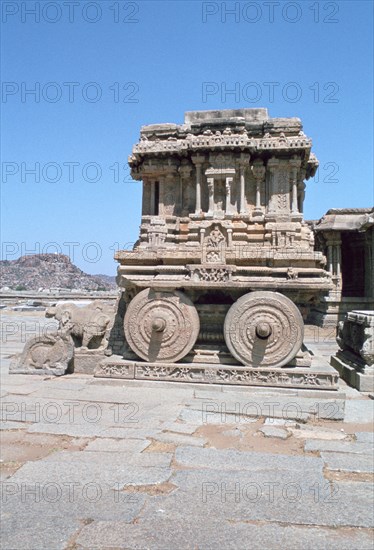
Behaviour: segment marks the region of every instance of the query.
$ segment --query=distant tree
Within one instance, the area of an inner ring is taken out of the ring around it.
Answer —
[[[15,288],[16,291],[22,291],[27,290],[26,286],[22,285],[17,285]]]

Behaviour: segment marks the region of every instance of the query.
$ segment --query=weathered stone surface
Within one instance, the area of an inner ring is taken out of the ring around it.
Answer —
[[[0,423],[0,430],[10,430],[17,429],[17,430],[21,429],[25,429],[27,428],[29,424],[26,424],[22,422],[2,421]]]
[[[124,328],[127,342],[136,354],[147,361],[176,362],[187,354],[195,343],[198,335],[200,326],[198,313],[191,300],[181,292],[160,292],[146,289],[139,293],[128,306],[124,321]]]
[[[290,431],[294,437],[302,439],[306,439],[331,440],[343,440],[348,438],[347,434],[343,431],[335,430],[331,428],[326,428],[319,426],[298,425],[295,428],[291,427]]]
[[[292,470],[294,457],[283,457],[290,460],[288,469],[266,468],[266,457],[262,462],[262,469],[253,471],[240,469],[231,471],[227,469],[219,471],[207,468],[199,471],[197,466],[193,469],[178,472],[169,480],[180,488],[164,498],[157,498],[148,503],[146,513],[148,517],[167,518],[177,523],[185,523],[190,518],[202,517],[206,519],[212,516],[217,520],[227,521],[235,523],[239,517],[241,522],[259,522],[263,523],[276,522],[283,524],[314,525],[336,527],[360,527],[369,528],[373,526],[372,502],[372,486],[361,482],[329,482],[313,468],[309,468]],[[194,451],[203,452],[205,448]],[[273,493],[269,487],[275,488]]]
[[[202,550],[210,550],[214,548],[223,548],[227,550],[236,550],[240,548],[248,548],[249,540],[251,550],[276,550],[280,547],[298,550],[305,548],[317,550],[349,550],[356,548],[362,550],[372,550],[372,535],[369,529],[354,531],[348,528],[329,529],[322,528],[280,525],[273,523],[259,525],[237,521],[233,522],[221,521],[214,521],[207,523],[205,517],[179,522],[163,517],[161,511],[158,516],[146,517],[135,525],[130,525],[124,522],[95,522],[85,527],[81,530],[76,542],[84,549],[102,548],[106,545],[115,548],[123,546],[125,540],[127,545],[133,549],[144,549],[144,540],[152,550],[162,550],[176,548],[191,550],[198,548]]]
[[[362,359],[367,366],[371,366],[374,365],[374,311],[353,311],[348,313],[345,321],[340,323],[339,324],[337,339],[338,344],[342,350],[350,350]]]
[[[355,436],[358,442],[369,443],[370,443],[374,444],[374,433],[372,432],[357,432],[356,431]]]
[[[185,434],[189,434],[190,435],[194,433],[200,425],[201,424],[196,424],[180,422],[166,422],[160,426],[161,431],[170,432]]]
[[[175,458],[179,465],[189,468],[211,469],[236,471],[248,471],[253,472],[274,470],[294,472],[299,471],[301,472],[312,471],[317,474],[322,473],[323,461],[317,457],[300,457],[253,452],[240,452],[232,449],[226,450],[218,450],[210,448],[206,448],[202,449],[189,447],[184,447],[176,449]]]
[[[75,518],[58,515],[49,516],[43,512],[41,513],[39,506],[30,500],[28,507],[19,499],[10,505],[2,505],[2,518],[1,539],[2,549],[43,550],[64,550],[67,546],[69,541],[75,532],[78,533],[81,526],[80,518]],[[19,513],[23,509],[23,513]]]
[[[139,239],[132,251],[117,251],[119,286],[124,289],[126,306],[117,309],[124,320],[124,359],[133,362],[134,353],[146,363],[104,362],[94,376],[224,384],[337,389],[337,377],[334,371],[327,372],[316,363],[310,373],[311,355],[302,349],[303,325],[300,309],[332,286],[331,277],[324,268],[325,260],[322,254],[315,251],[312,229],[303,219],[304,181],[315,173],[319,163],[311,151],[311,140],[302,132],[300,121],[295,119],[271,119],[263,108],[186,113],[184,125],[159,124],[142,127],[139,143],[134,146],[129,161],[132,177],[143,182],[142,218]],[[291,370],[279,369],[287,363]],[[246,369],[240,364],[258,369]]]
[[[267,426],[263,426],[259,431],[266,437],[282,439],[284,440],[291,436],[291,433],[285,429],[279,427]]]
[[[361,391],[366,392],[372,392],[374,389],[374,311],[353,311],[346,314],[346,320],[339,322],[337,339],[340,349],[335,357],[331,357],[331,364],[337,369],[344,380]]]
[[[100,301],[95,301],[83,307],[80,307],[73,303],[67,303],[57,304],[57,306],[46,309],[46,317],[54,317],[59,323],[59,329],[71,335],[76,346],[86,349],[102,349],[107,346],[107,342],[105,338],[106,332],[111,320],[110,313],[111,307]]]
[[[108,346],[109,328],[113,308],[100,301],[96,301],[82,307],[72,303],[63,303],[46,309],[46,318],[55,318],[59,323],[57,332],[49,332],[35,337],[27,342],[22,353],[12,362],[9,369],[10,373],[18,374],[61,375],[74,370],[74,351],[75,347],[87,352],[87,360],[85,364],[85,355],[80,355],[76,362],[78,372],[88,373],[93,372],[92,359],[97,363],[103,356],[103,350]]]
[[[341,378],[347,382],[351,386],[358,389],[360,391],[369,393],[374,391],[374,381],[373,368],[367,369],[364,371],[358,370],[363,366],[356,363],[358,358],[348,351],[344,352],[338,351],[336,355],[331,357],[331,364],[339,373]]]
[[[85,451],[112,452],[129,452],[140,453],[149,446],[151,442],[147,440],[133,439],[117,439],[101,438],[97,438],[95,441],[89,442],[87,446],[85,447]]]
[[[289,427],[295,427],[296,423],[295,421],[285,419],[275,418],[266,418],[264,422],[264,426],[279,426],[288,428]]]
[[[370,399],[365,400],[363,399],[358,399],[352,400],[346,400],[345,409],[344,421],[348,423],[374,423],[374,401]]]
[[[315,439],[306,441],[304,448],[305,451],[327,451],[343,453],[364,454],[373,454],[374,452],[373,442],[343,441],[319,440]]]
[[[350,208],[330,209],[319,222],[313,225],[318,249],[324,252],[327,258],[327,267],[332,277],[332,287],[327,296],[322,298],[314,308],[310,319],[324,326],[336,326],[339,321],[343,321],[347,313],[356,310],[374,310],[374,267],[372,261],[374,250],[374,209],[370,208]],[[343,374],[349,383],[349,371]],[[361,375],[357,375],[356,382],[360,382]],[[342,365],[342,371],[346,370]]]
[[[168,433],[160,433],[155,435],[154,438],[158,441],[166,443],[173,443],[179,446],[190,446],[203,447],[207,442],[206,438],[199,437],[195,437],[188,435],[184,434],[172,433],[166,432]]]
[[[95,377],[127,379],[149,380],[213,384],[284,387],[301,387],[307,389],[319,388],[324,389],[337,390],[338,375],[332,367],[325,368],[317,365],[310,369],[304,368],[284,368],[275,371],[268,368],[256,368],[241,366],[227,365],[204,363],[197,359],[193,363],[141,362],[127,360],[114,356],[100,361],[94,373]],[[200,359],[209,360],[208,356],[204,355]]]
[[[20,374],[52,375],[61,376],[71,369],[74,350],[74,345],[72,340],[68,334],[55,333],[55,335],[49,334],[34,337],[27,342],[22,353],[14,359],[9,368],[9,373]]]
[[[145,485],[161,483],[167,481],[171,475],[170,465],[171,455],[167,453],[141,453],[125,452],[117,454],[113,453],[91,451],[74,452],[60,451],[36,462],[29,462],[23,466],[12,476],[11,480],[19,484],[28,483],[33,480],[43,483],[59,483],[75,481],[81,484],[94,483],[100,484],[102,491],[120,490],[127,485]],[[108,509],[108,518],[111,513]]]
[[[374,473],[374,454],[357,455],[352,453],[325,452],[321,452],[321,456],[325,463],[327,469],[331,470],[347,472],[368,473]]]
[[[280,367],[292,360],[300,349],[303,342],[303,322],[300,312],[291,300],[278,293],[258,291],[246,294],[234,303],[226,315],[224,328],[226,344],[233,356],[245,365],[253,366]]]
[[[229,422],[230,417],[235,417],[233,421],[244,421],[246,417],[266,417],[279,418],[287,420],[297,420],[302,423],[310,418],[332,420],[343,420],[345,407],[350,402],[342,399],[312,399],[296,396],[286,396],[279,394],[275,396],[264,396],[260,394],[256,395],[251,394],[247,395],[241,395],[237,394],[234,398],[225,394],[217,394],[213,399],[199,400],[189,400],[187,403],[193,410],[199,410],[201,415],[207,422],[216,414],[221,417],[221,423]]]
[[[238,422],[236,416],[232,414],[222,415],[220,413],[210,412],[207,414],[201,410],[191,409],[183,409],[179,415],[179,419],[186,422],[189,422],[200,425],[207,424],[216,424],[218,425],[223,424],[234,425]],[[246,423],[252,423],[257,421],[257,418],[252,418],[248,416],[244,416],[241,418],[241,422]]]
[[[40,473],[32,481],[30,479],[20,482],[11,478],[3,483],[3,490],[9,492],[2,507],[2,520],[10,520],[12,526],[22,532],[22,522],[29,523],[30,518],[35,524],[35,530],[46,523],[53,525],[55,518],[67,518],[74,527],[78,521],[91,520],[121,520],[130,522],[134,520],[144,505],[146,499],[143,494],[123,494],[121,483],[110,484],[97,479],[84,477],[81,482],[74,475],[69,478],[63,476],[60,483],[54,475],[49,479]],[[47,543],[54,539],[51,534],[46,533],[45,539]],[[34,537],[38,534],[30,528],[30,532]],[[43,533],[39,533],[39,539],[43,540]],[[40,547],[34,545],[33,550]],[[11,548],[24,548],[16,546]],[[11,494],[12,490],[15,494]]]

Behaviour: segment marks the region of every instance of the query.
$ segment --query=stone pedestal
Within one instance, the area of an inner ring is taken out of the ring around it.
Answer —
[[[99,362],[105,358],[104,350],[81,350],[78,348],[76,348],[74,353],[73,366],[73,372],[75,373],[91,375],[94,373],[95,369]]]
[[[337,341],[341,349],[331,359],[331,365],[338,371],[340,375],[347,383],[361,391],[366,392],[374,392],[374,311],[354,311],[347,314],[346,320],[339,323],[338,328]]]
[[[242,365],[221,365],[183,362],[179,363],[170,363],[130,361],[114,355],[101,361],[95,369],[94,376],[100,378],[113,378],[143,380],[152,380],[174,382],[184,382],[208,384],[252,386],[258,386],[328,390],[338,390],[338,375],[333,369],[317,368],[289,368],[275,369],[246,367]]]

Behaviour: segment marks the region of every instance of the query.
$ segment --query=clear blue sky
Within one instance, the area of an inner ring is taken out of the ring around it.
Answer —
[[[184,110],[267,107],[272,117],[296,116],[302,118],[305,133],[313,139],[313,149],[320,161],[319,181],[310,181],[307,187],[305,218],[318,219],[331,207],[369,207],[374,203],[373,192],[372,132],[373,128],[373,5],[371,1],[308,2],[274,2],[272,15],[267,2],[201,2],[197,1],[143,2],[102,1],[98,2],[15,2],[2,0],[2,167],[2,227],[3,259],[14,259],[27,250],[55,252],[57,243],[63,253],[74,248],[73,261],[86,272],[115,274],[113,250],[137,239],[140,220],[141,183],[131,181],[124,167],[133,144],[137,142],[141,125],[162,122],[183,122]],[[36,163],[40,164],[40,182],[28,172]],[[25,93],[37,84],[41,88],[38,96]],[[39,17],[26,12],[35,8],[41,13]],[[236,94],[224,94],[236,86]],[[223,11],[236,8],[234,15]]]

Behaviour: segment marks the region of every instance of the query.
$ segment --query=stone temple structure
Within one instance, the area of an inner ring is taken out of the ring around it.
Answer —
[[[313,323],[324,326],[331,325],[336,325],[338,321],[344,320],[346,314],[353,310],[374,310],[374,208],[360,208],[331,209],[317,222],[313,224],[317,249],[323,252],[327,259],[327,268],[331,276],[333,286],[327,295],[322,297],[313,309],[310,319]]]
[[[266,109],[239,109],[235,110],[186,112],[183,124],[159,124],[142,127],[140,138],[129,158],[132,178],[142,182],[142,212],[139,238],[132,251],[120,250],[115,257],[119,263],[117,281],[121,292],[114,311],[103,304],[91,305],[81,312],[67,305],[55,311],[60,327],[54,335],[30,342],[12,368],[13,372],[43,373],[84,372],[100,377],[330,389],[337,389],[338,373],[332,368],[318,366],[303,344],[304,320],[329,315],[331,302],[337,300],[341,283],[339,238],[328,217],[319,224],[307,223],[303,216],[306,181],[315,174],[319,162],[311,151],[312,142],[302,131],[301,121],[296,118],[270,118]],[[364,211],[361,228],[372,228],[369,212]],[[372,297],[368,275],[363,288]]]
[[[115,255],[119,264],[117,282],[124,292],[118,306],[117,335],[112,344],[113,356],[100,363],[95,375],[185,381],[333,388],[338,376],[310,369],[310,356],[303,346],[303,320],[320,296],[332,289],[331,275],[325,269],[326,259],[322,252],[315,252],[313,231],[303,219],[306,180],[314,175],[319,163],[311,151],[312,141],[303,133],[300,119],[270,118],[266,109],[241,109],[237,110],[186,112],[184,124],[160,124],[142,127],[139,143],[135,145],[129,160],[132,177],[143,184],[142,214],[139,240],[132,251],[120,251]]]

